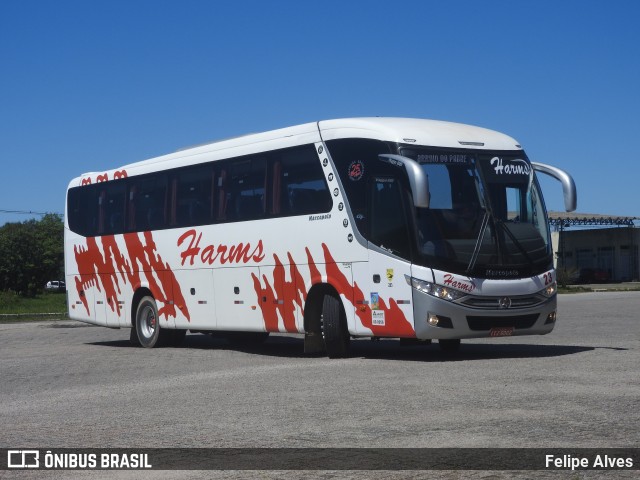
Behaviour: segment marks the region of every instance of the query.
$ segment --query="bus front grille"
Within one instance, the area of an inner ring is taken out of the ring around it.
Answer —
[[[505,297],[493,297],[473,296],[469,296],[459,302],[469,308],[488,309],[496,310],[501,308],[501,300]],[[542,304],[547,299],[538,295],[527,295],[523,296],[513,296],[509,297],[510,303],[509,309],[528,308]]]

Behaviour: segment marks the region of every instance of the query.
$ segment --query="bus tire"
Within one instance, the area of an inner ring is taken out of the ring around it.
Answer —
[[[160,329],[157,306],[152,296],[145,296],[140,301],[136,310],[135,329],[137,333],[138,340],[141,346],[147,348],[152,348],[156,346],[160,346],[161,329]]]
[[[456,352],[460,349],[461,341],[460,339],[440,339],[438,342],[441,350],[449,353]]]
[[[346,321],[346,317],[340,301],[336,296],[329,294],[324,296],[322,308],[321,321],[321,329],[326,351],[329,358],[341,358],[347,356],[350,338],[347,328]]]
[[[130,330],[130,336],[129,340],[131,345],[134,346],[141,346],[140,342],[138,338],[137,331],[137,330],[134,324]]]

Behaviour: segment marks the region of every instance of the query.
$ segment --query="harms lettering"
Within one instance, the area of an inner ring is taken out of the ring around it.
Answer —
[[[495,157],[490,160],[490,163],[493,167],[496,175],[530,175],[531,171],[531,167],[525,160],[519,159],[514,159],[510,161],[511,163],[504,164],[502,158],[498,157]]]
[[[194,265],[195,259],[198,258],[202,264],[213,265],[218,259],[220,264],[233,263],[247,263],[252,260],[257,263],[261,262],[264,258],[262,239],[261,239],[253,249],[251,243],[241,243],[229,246],[222,244],[215,245],[211,244],[201,248],[200,244],[202,237],[202,232],[198,233],[195,229],[191,229],[180,236],[177,242],[178,248],[184,243],[186,247],[180,254],[181,258],[181,265],[184,266],[187,259],[190,259],[190,265]]]
[[[472,282],[468,282],[457,280],[453,275],[449,274],[444,274],[444,282],[445,286],[449,286],[449,287],[465,291],[469,293],[476,289],[476,285]]]

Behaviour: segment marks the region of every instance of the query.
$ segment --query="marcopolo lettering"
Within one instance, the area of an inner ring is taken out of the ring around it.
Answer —
[[[310,215],[309,217],[309,221],[314,221],[330,219],[331,218],[331,214],[324,214],[320,215]]]
[[[517,270],[503,270],[487,269],[485,272],[486,276],[491,277],[507,278],[518,277],[520,276],[520,272]]]

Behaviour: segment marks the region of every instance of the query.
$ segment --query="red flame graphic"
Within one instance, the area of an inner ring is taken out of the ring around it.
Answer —
[[[163,304],[158,313],[168,320],[169,316],[176,318],[176,306],[189,321],[190,317],[182,292],[173,272],[157,253],[156,246],[151,232],[143,232],[144,244],[137,233],[129,233],[123,235],[128,257],[122,254],[113,234],[100,238],[104,255],[101,253],[95,238],[88,238],[86,247],[73,246],[80,277],[75,278],[77,292],[89,315],[90,309],[83,291],[94,286],[101,292],[103,288],[108,305],[119,317],[122,313],[118,297],[122,294],[118,278],[118,274],[125,285],[128,281],[134,291],[142,284],[141,275],[144,276],[155,299]]]
[[[254,286],[263,315],[266,331],[278,331],[278,312],[282,318],[286,332],[297,332],[295,321],[295,307],[296,303],[302,310],[307,293],[304,289],[304,280],[290,253],[288,253],[290,281],[285,279],[285,268],[278,256],[274,254],[275,266],[273,272],[273,287],[266,275],[261,275],[266,287],[262,287],[259,277],[252,274]],[[385,325],[373,325],[370,306],[364,306],[364,294],[356,282],[352,285],[339,268],[325,243],[322,245],[326,267],[327,281],[354,306],[358,305],[355,311],[363,326],[371,330],[375,336],[415,337],[414,329],[394,299],[389,299],[389,307],[380,297],[378,310],[385,311]],[[322,276],[307,247],[306,250],[312,285],[322,281]]]
[[[288,253],[289,267],[291,281],[287,281],[285,277],[285,269],[278,256],[274,254],[275,266],[273,272],[273,288],[264,274],[263,279],[266,286],[263,288],[258,277],[252,274],[254,286],[263,315],[266,331],[278,331],[278,311],[283,321],[286,332],[294,333],[298,331],[295,320],[295,303],[302,309],[306,296],[304,289],[304,282],[301,274],[290,253]],[[310,259],[310,253],[307,248],[307,254]]]

